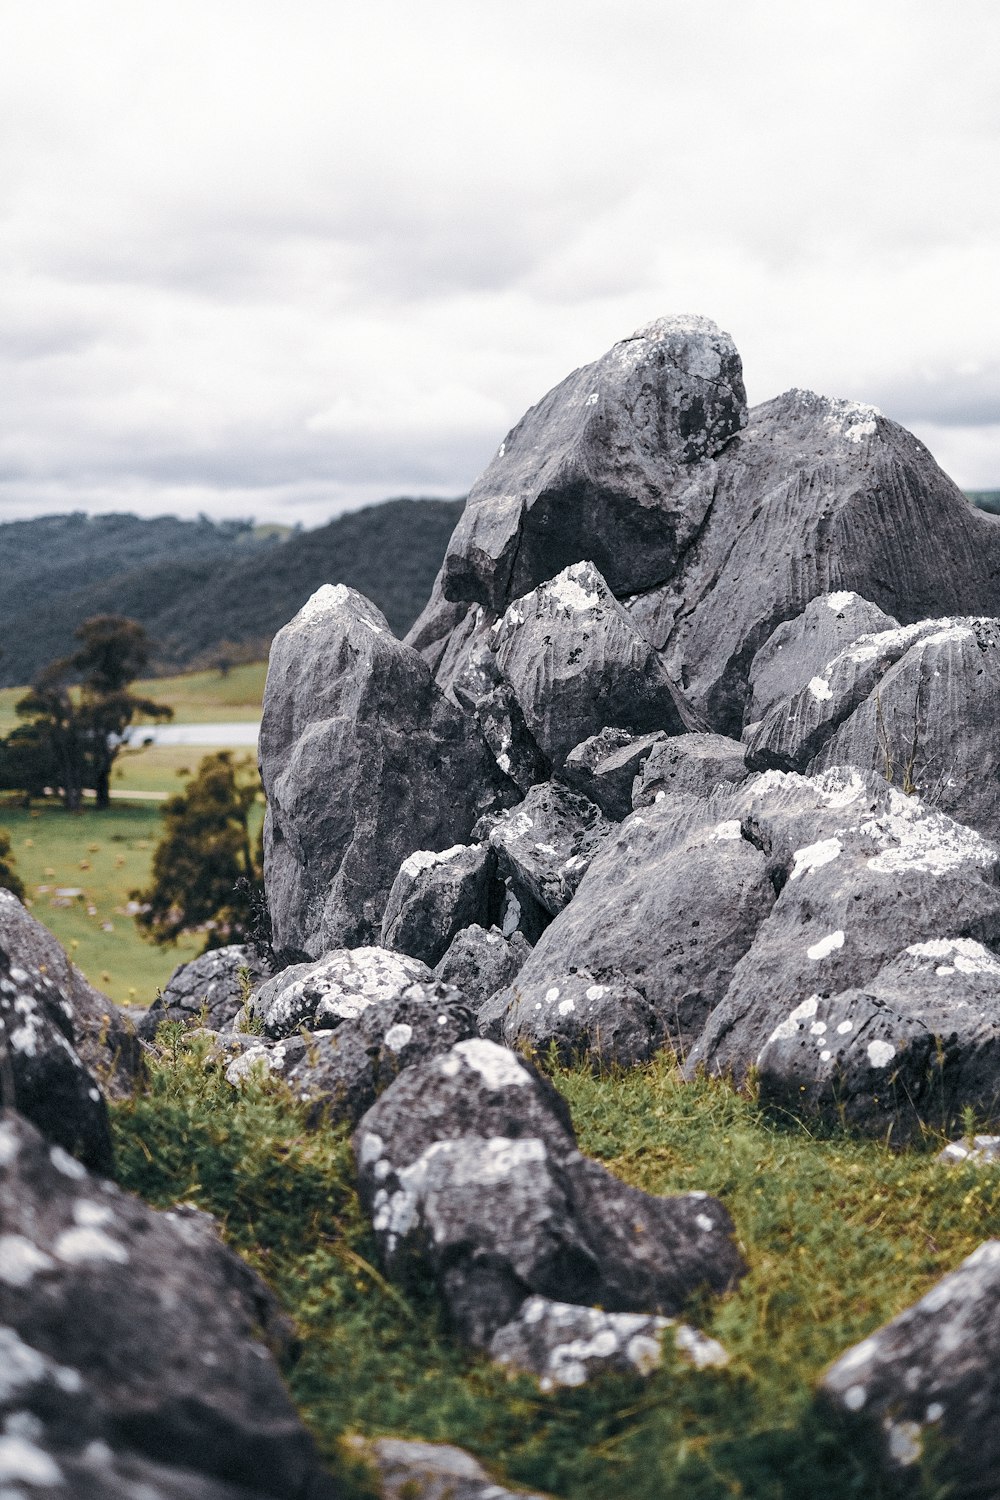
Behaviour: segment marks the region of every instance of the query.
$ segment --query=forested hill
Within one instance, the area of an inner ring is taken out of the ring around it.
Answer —
[[[125,614],[141,621],[157,645],[157,665],[166,671],[208,665],[227,656],[265,655],[270,639],[320,584],[344,582],[368,596],[381,608],[395,632],[404,633],[427,599],[463,501],[396,499],[342,516],[318,529],[288,532],[244,522],[183,521],[170,517],[60,515],[0,524],[0,686],[26,684],[45,663],[74,649],[73,632],[84,619],[99,613]]]

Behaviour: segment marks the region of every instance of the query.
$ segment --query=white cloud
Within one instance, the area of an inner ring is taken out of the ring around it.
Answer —
[[[798,0],[547,0],[494,7],[373,0],[363,8],[308,0],[177,0],[169,7],[135,6],[132,0],[9,0],[0,15],[0,516],[72,507],[272,515],[309,520],[394,492],[461,493],[522,410],[571,369],[660,312],[704,311],[735,335],[753,401],[795,384],[871,401],[916,428],[963,485],[1000,485],[997,409],[1000,311],[994,285],[1000,236],[994,67],[1000,18],[981,0],[948,13],[928,0],[843,0],[835,7],[802,6]]]

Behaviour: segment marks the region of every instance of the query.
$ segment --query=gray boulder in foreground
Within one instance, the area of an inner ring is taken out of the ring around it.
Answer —
[[[369,1469],[379,1500],[547,1500],[541,1493],[509,1488],[492,1477],[471,1454],[452,1445],[391,1438],[364,1438],[352,1436],[344,1439],[347,1449]]]
[[[272,972],[271,966],[257,955],[249,945],[233,944],[209,951],[175,969],[163,990],[154,1000],[136,1028],[143,1039],[152,1040],[163,1021],[200,1022],[203,1015],[205,1025],[216,1031],[230,1027],[243,1010],[252,988],[261,984]]]
[[[0,1349],[3,1355],[4,1479],[34,1495],[47,1482],[53,1495],[135,1498],[140,1494],[179,1500],[238,1500],[246,1495],[282,1500],[325,1500],[336,1493],[283,1386],[276,1364],[260,1338],[287,1350],[291,1331],[263,1281],[223,1245],[209,1217],[192,1210],[156,1212],[87,1170],[10,1110],[0,1115],[0,1215],[3,1274],[0,1278]]]
[[[599,360],[572,373],[525,415],[503,441],[495,458],[473,487],[442,567],[442,592],[447,600],[479,602],[501,612],[510,602],[575,562],[591,559],[617,595],[652,586],[671,575],[683,550],[696,538],[711,503],[715,479],[714,458],[746,423],[746,399],[739,356],[729,336],[706,318],[657,319],[620,342]]]
[[[266,981],[252,995],[250,1005],[253,1016],[260,1021],[265,1036],[278,1040],[293,1036],[303,1027],[311,1030],[339,1025],[342,1021],[354,1019],[370,1006],[398,997],[410,984],[430,982],[433,976],[428,966],[418,959],[373,946],[353,949],[335,949],[311,963],[289,966]]]
[[[760,721],[777,705],[795,694],[840,653],[860,637],[898,628],[900,622],[852,590],[822,594],[810,601],[800,615],[779,625],[754,656],[749,675],[750,697],[746,711],[747,722]]]
[[[542,1390],[578,1386],[604,1371],[644,1376],[661,1365],[663,1336],[671,1338],[679,1358],[697,1368],[722,1367],[729,1362],[727,1353],[719,1343],[686,1324],[678,1324],[672,1319],[635,1313],[608,1312],[598,1308],[584,1307],[535,1296],[527,1299],[515,1320],[497,1330],[488,1348],[492,1359],[514,1373],[536,1374]]]
[[[403,860],[416,850],[440,850],[465,842],[480,813],[517,797],[512,784],[502,775],[472,720],[439,692],[423,659],[394,638],[379,610],[355,592],[341,585],[321,588],[272,642],[259,745],[261,772],[268,801],[265,829],[265,874],[275,949],[315,956],[336,946],[364,944],[378,938],[388,893]]]
[[[995,1353],[1000,1342],[1000,1241],[987,1241],[911,1307],[840,1357],[823,1377],[819,1391],[824,1402],[866,1424],[880,1448],[886,1471],[901,1479],[919,1463],[932,1439],[939,1463],[938,1478],[948,1480],[947,1494],[955,1500],[977,1500],[1000,1493],[1000,1371]]]
[[[532,1294],[617,1311],[675,1314],[698,1288],[724,1291],[742,1274],[743,1266],[732,1239],[732,1223],[719,1201],[697,1192],[659,1199],[633,1189],[578,1152],[566,1109],[552,1087],[529,1064],[485,1039],[461,1042],[447,1054],[404,1071],[360,1122],[354,1140],[362,1202],[370,1213],[386,1271],[397,1280],[431,1272],[460,1338],[483,1348]]]

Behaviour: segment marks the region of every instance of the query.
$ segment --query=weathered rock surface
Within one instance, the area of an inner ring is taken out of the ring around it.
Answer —
[[[726,737],[710,733],[693,733],[659,741],[652,749],[632,787],[632,806],[638,810],[666,797],[676,797],[688,801],[707,798],[719,786],[727,783],[737,785],[745,781],[750,773],[745,763],[745,751],[743,745]]]
[[[97,1083],[74,1049],[73,1007],[57,984],[33,958],[33,951],[22,942],[10,943],[20,962],[13,962],[8,949],[6,932],[0,931],[0,1102],[17,1108],[50,1140],[99,1171],[111,1171],[112,1147],[106,1104]],[[0,903],[0,915],[9,916],[9,908],[16,898]]]
[[[548,774],[548,761],[529,730],[524,713],[513,688],[503,677],[491,648],[492,630],[480,622],[475,633],[458,645],[443,666],[451,675],[438,677],[439,686],[473,716],[501,771],[510,778],[523,795],[535,783],[545,780]]]
[[[520,420],[472,491],[448,549],[442,571],[442,593],[450,601],[476,601],[498,610],[571,564],[590,558],[619,596],[659,583],[673,573],[679,557],[697,536],[711,504],[715,478],[714,458],[746,423],[746,400],[739,357],[730,338],[705,318],[664,318],[645,326],[594,363],[572,373]]]
[[[765,855],[740,834],[740,821],[725,795],[711,802],[664,801],[629,817],[597,856],[572,901],[541,936],[515,983],[520,995],[530,996],[529,1010],[576,971],[586,971],[593,985],[626,982],[645,999],[656,1017],[654,1047],[668,1044],[684,1052],[698,1037],[711,1011],[724,997],[737,961],[745,954],[776,897]],[[546,1043],[536,1023],[533,1027],[535,1044]],[[561,1024],[552,1036],[558,1042],[563,1031]]]
[[[605,728],[599,733],[589,737],[570,752],[560,773],[560,778],[599,807],[609,820],[620,822],[632,811],[632,791],[635,780],[640,774],[655,746],[668,741],[661,731],[635,737],[628,730]]]
[[[142,1051],[133,1026],[110,999],[92,987],[78,968],[73,965],[57,940],[10,892],[0,887],[0,948],[6,953],[10,964],[31,974],[40,974],[53,984],[70,1011],[64,1013],[72,1026],[67,1034],[82,1061],[109,1097],[120,1097],[130,1092],[144,1069]]]
[[[801,615],[780,624],[754,657],[749,674],[750,697],[746,712],[746,722],[760,721],[776,706],[794,695],[814,678],[841,652],[862,636],[874,635],[898,628],[900,622],[851,590],[821,595],[808,603]]]
[[[512,1047],[527,1047],[546,1054],[553,1046],[559,1059],[567,1064],[587,1058],[611,1065],[632,1066],[651,1057],[663,1035],[651,1002],[619,972],[602,973],[600,979],[584,967],[555,980],[516,981],[487,1000],[478,1013],[479,1028],[483,1035]]]
[[[572,748],[609,725],[639,733],[655,731],[677,734],[694,725],[659,657],[591,562],[574,564],[512,604],[490,632],[489,643],[499,671],[520,706],[527,728],[548,764],[559,771]]]
[[[196,1022],[204,1016],[204,1024],[214,1030],[227,1029],[242,1012],[251,988],[258,986],[273,973],[270,964],[258,956],[250,946],[233,944],[209,951],[175,969],[163,991],[155,998],[137,1028],[141,1037],[151,1041],[162,1021]]]
[[[592,860],[611,830],[609,825],[593,802],[557,782],[548,782],[531,788],[523,802],[496,818],[489,834],[489,845],[495,853],[500,877],[508,880],[520,902],[526,894],[553,916],[569,903]]]
[[[268,800],[265,834],[265,875],[276,951],[294,950],[314,957],[335,946],[362,944],[377,939],[388,894],[402,861],[416,850],[441,850],[465,841],[481,812],[517,797],[513,786],[500,772],[471,718],[442,696],[422,658],[394,638],[379,610],[350,589],[326,586],[318,591],[272,643],[260,738],[261,772]]]
[[[513,1373],[524,1372],[536,1375],[543,1390],[581,1385],[604,1370],[643,1376],[662,1364],[662,1338],[669,1328],[679,1357],[698,1368],[725,1366],[729,1359],[722,1345],[693,1328],[662,1317],[631,1313],[616,1313],[533,1296],[524,1302],[516,1319],[500,1328],[490,1341],[490,1357]]]
[[[945,1165],[952,1166],[967,1164],[978,1166],[991,1166],[1000,1161],[1000,1135],[984,1134],[975,1134],[971,1140],[960,1139],[949,1142],[935,1159]]]
[[[699,1193],[657,1199],[624,1185],[598,1164],[579,1155],[563,1102],[530,1065],[486,1040],[470,1040],[429,1063],[406,1069],[362,1120],[354,1137],[362,1200],[370,1213],[388,1274],[405,1280],[413,1268],[432,1271],[457,1331],[466,1341],[483,1348],[532,1294],[603,1307],[609,1311],[676,1312],[698,1286],[721,1292],[742,1273],[742,1264],[731,1238],[732,1225],[720,1202]]]
[[[909,1309],[843,1355],[825,1374],[820,1389],[825,1401],[865,1422],[880,1446],[887,1471],[902,1476],[918,1462],[930,1435],[939,1443],[940,1477],[948,1479],[948,1495],[963,1500],[1000,1494],[1000,1370],[995,1356],[1000,1336],[1000,1241],[988,1240]]]
[[[717,731],[737,737],[743,725],[751,663],[779,625],[798,616],[814,597],[852,590],[903,623],[946,614],[1000,615],[1000,524],[974,509],[914,436],[870,407],[793,390],[751,411],[748,426],[720,453],[714,496],[701,530],[668,582],[631,603],[632,616],[664,656],[665,665],[689,702]]]
[[[4,1478],[31,1486],[32,1472],[58,1494],[135,1497],[147,1470],[163,1495],[228,1500],[247,1495],[300,1500],[334,1495],[259,1334],[281,1347],[290,1332],[269,1291],[247,1266],[223,1246],[207,1216],[192,1211],[159,1213],[95,1178],[57,1146],[51,1148],[23,1118],[8,1110],[0,1118],[0,1319],[6,1353],[2,1400],[7,1412]]]
[[[261,1021],[265,1036],[279,1040],[293,1035],[303,1026],[309,1029],[330,1028],[355,1018],[371,1005],[395,999],[414,983],[433,983],[433,974],[422,961],[378,947],[333,950],[312,963],[289,966],[268,980],[252,994],[250,1004],[253,1016]]]
[[[457,845],[440,853],[417,851],[404,860],[390,892],[382,923],[381,946],[418,958],[433,967],[443,956],[457,932],[474,923],[489,922],[497,902],[492,891],[496,865],[494,853],[487,845]]]
[[[531,952],[531,947],[522,934],[516,931],[507,939],[496,926],[487,930],[475,923],[459,932],[433,971],[441,982],[457,987],[477,1009],[493,994],[511,983]]]
[[[1000,941],[1000,851],[974,831],[902,794],[876,774],[838,767],[811,778],[773,772],[754,779],[729,799],[735,829],[762,852],[780,894],[733,973],[726,996],[711,1016],[686,1065],[744,1077],[776,1030],[792,1020],[798,1007],[867,988],[903,947],[969,937],[995,950]],[[903,1004],[898,983],[887,994]],[[911,974],[902,986],[916,997]],[[853,1017],[837,1011],[836,1026]],[[809,1087],[809,1069],[799,1081]]]
[[[508,1488],[493,1477],[466,1451],[450,1445],[389,1438],[372,1439],[353,1437],[346,1440],[354,1454],[363,1461],[374,1475],[380,1500],[547,1500],[541,1493]]]
[[[226,1067],[226,1079],[235,1087],[262,1073],[283,1079],[300,1099],[315,1106],[314,1114],[355,1123],[403,1069],[447,1051],[457,1042],[479,1034],[475,1013],[463,994],[449,986],[431,980],[409,984],[398,992],[377,998],[333,1026],[328,1011],[323,1026],[305,1035],[291,1035],[279,1041],[251,1040]],[[341,1009],[353,1009],[353,1002],[341,1003]]]
[[[938,620],[858,640],[769,715],[748,746],[748,763],[807,771],[819,770],[836,763],[875,769],[906,790],[915,791],[954,818],[993,837],[1000,837],[1000,760],[995,728],[1000,709],[1000,620],[965,618]]]
[[[828,997],[814,996],[803,1002],[771,1035],[757,1059],[761,1101],[800,1114],[811,1114],[881,1134],[891,1125],[893,1141],[905,1140],[925,1124],[947,1132],[958,1127],[967,1108],[981,1121],[1000,1120],[1000,960],[971,939],[940,940],[913,945],[881,969],[862,989],[850,990]]]

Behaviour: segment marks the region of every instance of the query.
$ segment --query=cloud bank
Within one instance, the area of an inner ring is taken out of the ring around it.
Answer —
[[[490,7],[431,0],[425,5],[202,0],[155,7],[114,0],[10,0],[0,15],[0,519],[68,509],[244,515],[317,524],[340,510],[393,494],[462,494],[521,412],[567,373],[659,313],[702,312],[730,330],[742,353],[752,402],[795,384],[874,403],[916,431],[963,486],[1000,486],[1000,196],[996,185],[1000,123],[992,63],[1000,47],[1000,14],[976,0],[949,14],[927,0],[843,0],[835,7],[802,6],[797,0],[547,0]]]

